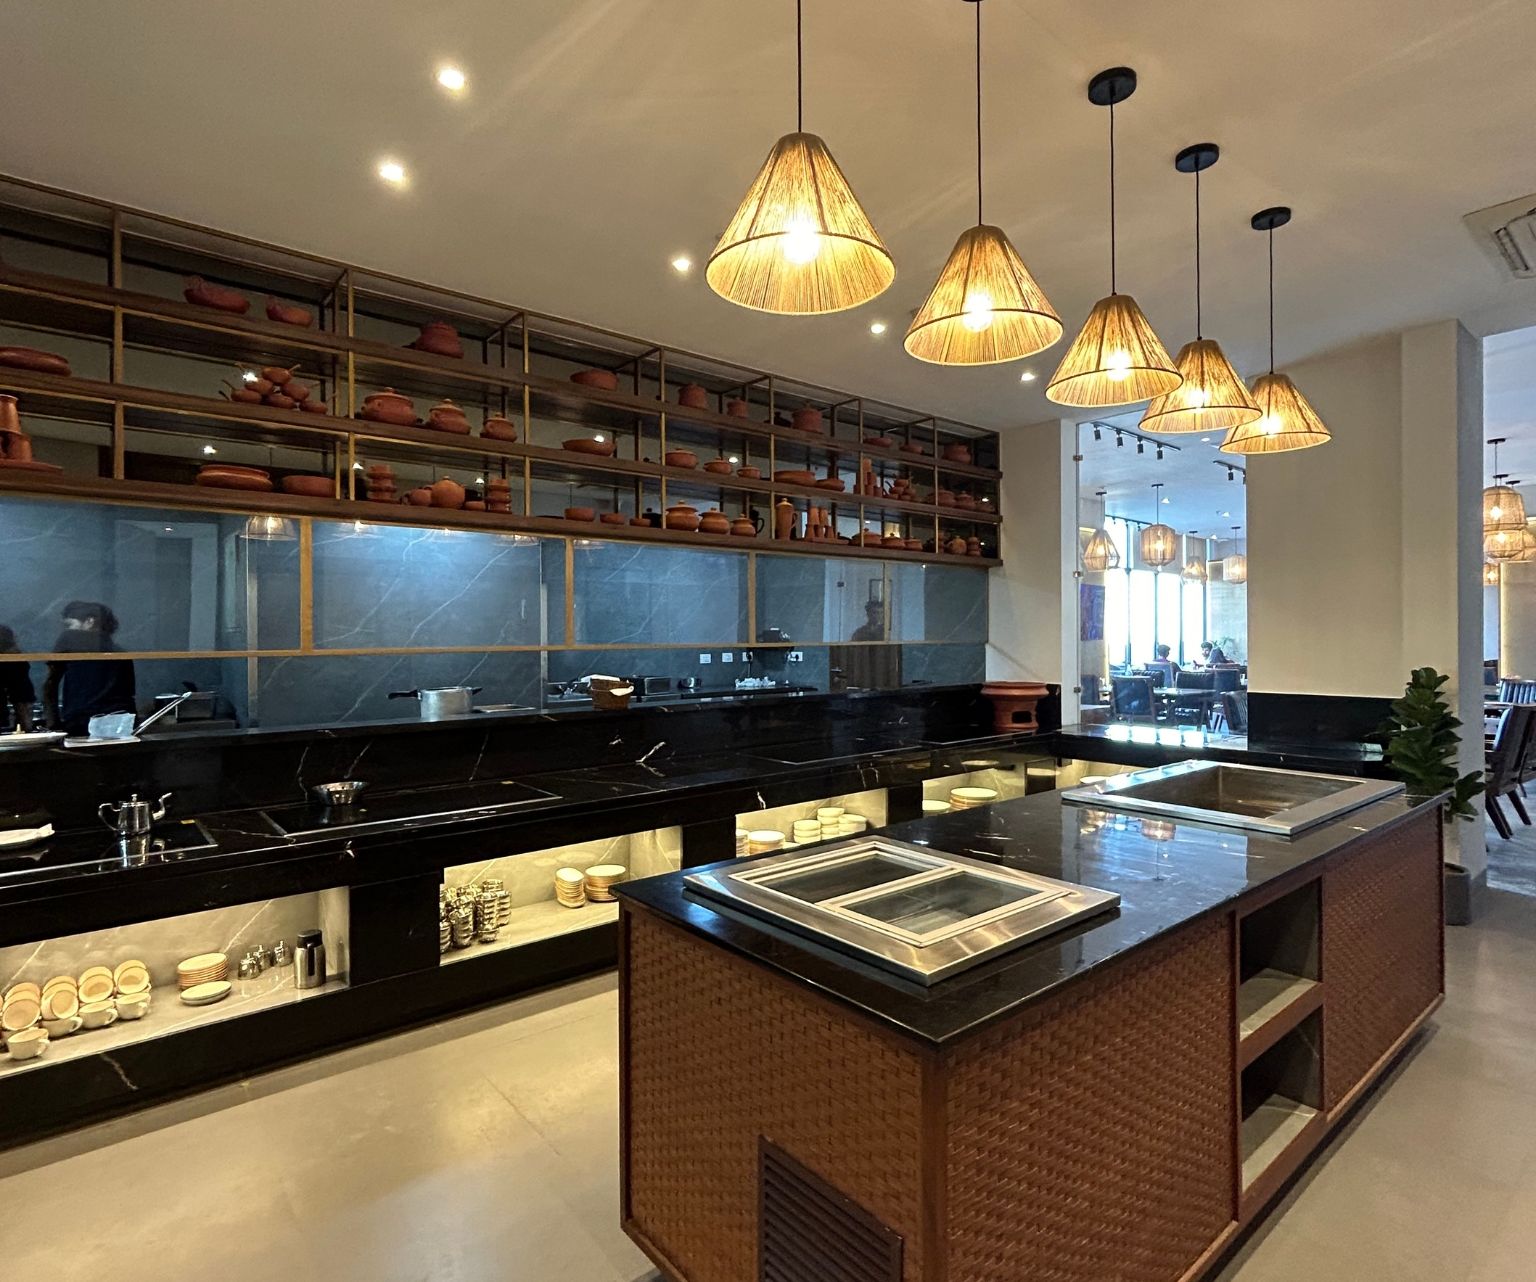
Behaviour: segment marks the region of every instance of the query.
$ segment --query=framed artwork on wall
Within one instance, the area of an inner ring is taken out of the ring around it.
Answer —
[[[1079,596],[1080,640],[1085,642],[1104,640],[1105,589],[1102,584],[1079,583]]]

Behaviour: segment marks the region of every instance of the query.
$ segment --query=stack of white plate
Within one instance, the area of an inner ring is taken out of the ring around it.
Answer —
[[[843,807],[823,807],[818,809],[816,818],[820,828],[820,834],[823,839],[831,839],[840,835],[840,821],[845,812]]]
[[[749,833],[747,829],[736,828],[735,833],[735,853],[738,857],[747,855],[750,850]]]
[[[953,809],[965,809],[983,806],[995,801],[998,795],[996,790],[977,787],[959,787],[951,789],[950,800]]]
[[[794,843],[798,845],[816,842],[822,839],[824,835],[823,825],[816,819],[808,820],[794,820],[792,832]]]
[[[569,867],[558,869],[555,875],[556,900],[563,906],[570,908],[579,908],[584,906],[586,902],[585,877],[581,870]]]
[[[951,808],[950,802],[943,800],[926,800],[922,802],[923,815],[933,815],[948,812]]]
[[[190,989],[207,984],[220,982],[227,979],[229,968],[227,955],[221,952],[211,952],[192,957],[177,964],[177,978],[178,986],[184,994]]]
[[[868,818],[864,816],[845,812],[838,821],[838,831],[840,836],[850,836],[862,834],[868,829],[869,823]]]
[[[768,829],[750,830],[748,845],[750,854],[761,854],[780,850],[784,845],[786,838],[782,831]]]

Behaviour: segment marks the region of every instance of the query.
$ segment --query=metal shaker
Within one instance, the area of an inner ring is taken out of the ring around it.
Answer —
[[[294,950],[295,986],[299,989],[321,988],[326,982],[326,959],[322,933],[318,928],[299,932]]]

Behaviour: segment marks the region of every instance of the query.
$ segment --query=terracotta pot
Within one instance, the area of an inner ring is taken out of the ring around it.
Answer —
[[[977,505],[975,497],[968,493],[957,493],[954,497],[954,506],[961,509],[968,510],[973,510]]]
[[[863,443],[867,446],[878,448],[887,449],[891,448],[895,444],[891,437],[875,435],[877,436],[866,436]]]
[[[591,369],[576,372],[569,377],[571,382],[581,385],[611,391],[617,390],[619,383],[619,375],[614,371],[602,369]]]
[[[424,325],[419,335],[409,346],[417,350],[454,358],[462,358],[464,354],[461,340],[454,326],[444,321],[434,320]]]
[[[38,372],[60,375],[69,375],[72,371],[65,357],[39,349],[15,346],[0,346],[0,366],[32,370]]]
[[[616,444],[613,440],[597,441],[590,437],[568,439],[562,442],[562,448],[568,451],[582,453],[604,457],[612,456],[615,451]]]
[[[704,471],[714,474],[727,475],[731,474],[734,466],[727,460],[719,457],[704,464]]]
[[[702,409],[708,409],[708,391],[698,384],[687,384],[679,389],[678,398],[678,404],[687,408]]]
[[[725,405],[725,412],[729,417],[747,418],[749,411],[749,404],[746,400],[738,398],[728,399]]]
[[[982,546],[979,537],[975,536],[970,536],[967,540],[966,555],[978,557],[982,555]]]
[[[0,396],[0,433],[14,432],[19,433],[23,430],[20,421],[17,398],[12,395],[5,394]]]
[[[812,471],[791,469],[774,471],[773,478],[775,482],[806,486],[814,485],[816,478]]]
[[[955,496],[952,491],[945,489],[940,489],[935,492],[934,500],[937,505],[944,506],[955,506]]]
[[[413,401],[408,397],[396,392],[390,387],[381,392],[374,393],[366,397],[358,413],[359,418],[396,425],[415,425],[417,419]]]
[[[431,506],[449,509],[461,509],[466,501],[466,492],[463,486],[450,478],[441,478],[430,487]]]
[[[262,404],[264,395],[253,388],[244,386],[229,385],[224,394],[231,402],[250,404]]]
[[[973,457],[971,446],[962,442],[950,442],[943,447],[942,456],[945,461],[955,462],[963,464],[971,464]]]
[[[997,681],[984,684],[981,692],[993,703],[994,717],[994,729],[999,733],[1031,731],[1037,728],[1035,712],[1039,701],[1048,694],[1048,686],[1039,682],[1011,682]]]
[[[282,410],[293,410],[299,403],[295,399],[283,392],[274,391],[262,398],[263,403],[270,407]]]
[[[668,450],[664,456],[664,463],[668,466],[689,469],[698,467],[698,457],[696,453],[690,450]]]
[[[810,433],[821,434],[824,429],[824,422],[823,413],[819,408],[807,406],[794,410],[790,424],[795,429]]]
[[[601,523],[611,525],[625,525],[629,520],[623,512],[616,511],[603,513],[599,519]]]
[[[297,402],[302,402],[308,400],[311,394],[311,387],[291,378],[287,383],[282,385],[282,392]]]
[[[329,413],[328,403],[310,398],[300,403],[299,407],[302,411],[310,413],[324,415]]]
[[[430,487],[423,486],[412,490],[406,495],[406,500],[409,504],[419,506],[431,506],[433,501],[432,491]]]
[[[911,550],[918,551],[923,549],[924,545],[923,540],[916,538],[908,538],[904,540],[904,545],[907,550]]]
[[[946,545],[946,551],[953,555],[962,555],[966,554],[967,548],[967,542],[965,538],[957,536],[950,539]]]
[[[700,532],[721,535],[731,533],[731,520],[724,513],[717,509],[711,509],[701,515],[698,528]]]
[[[266,301],[265,311],[268,318],[274,322],[307,328],[311,325],[313,318],[312,310],[296,305],[283,303],[276,299],[269,297]]]
[[[592,522],[596,517],[595,509],[590,507],[569,507],[564,510],[564,515],[567,520],[582,522]]]
[[[484,500],[467,500],[464,504],[464,510],[469,511],[483,511],[487,510],[487,502]]]
[[[730,534],[741,537],[755,537],[758,532],[757,526],[749,516],[742,515],[733,519],[730,523]]]
[[[391,503],[396,501],[397,490],[393,484],[378,486],[368,485],[365,501],[372,502]]]
[[[470,428],[470,424],[463,410],[449,399],[445,399],[432,408],[428,415],[428,426],[436,430],[454,434],[468,435]]]
[[[331,478],[317,475],[292,475],[282,479],[280,486],[283,492],[293,495],[322,498],[334,498],[334,486]]]
[[[482,429],[481,436],[486,438],[514,442],[518,439],[518,428],[513,422],[506,418],[499,416],[490,416],[485,419]]]
[[[237,291],[205,280],[196,275],[184,279],[184,297],[190,303],[242,315],[249,311],[249,299]]]
[[[762,479],[762,473],[761,469],[751,465],[738,468],[737,473],[738,477],[745,479]]]
[[[797,514],[793,503],[787,499],[782,499],[775,505],[774,516],[774,538],[782,540],[791,538],[797,522]]]
[[[665,528],[687,532],[694,532],[699,529],[701,519],[696,508],[684,503],[678,503],[667,509],[665,516]]]

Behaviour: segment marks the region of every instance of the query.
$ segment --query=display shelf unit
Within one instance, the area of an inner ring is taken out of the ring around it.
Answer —
[[[1238,918],[1238,979],[1237,1000],[1239,1064],[1246,1067],[1321,1007],[1325,993],[1320,980],[1320,881],[1313,879]]]
[[[552,900],[513,908],[506,926],[501,928],[495,943],[471,945],[461,949],[452,949],[440,957],[443,965],[470,961],[507,950],[589,929],[616,923],[620,914],[617,902],[589,902],[580,908],[567,908]]]
[[[1321,1011],[1315,1011],[1242,1069],[1239,1083],[1241,1183],[1243,1197],[1251,1197],[1259,1187],[1273,1187],[1295,1169],[1312,1146],[1315,1130],[1323,1124],[1321,1085],[1322,1061]]]
[[[699,491],[752,498],[828,507],[837,530],[918,538],[938,549],[954,537],[981,539],[982,557],[774,537],[770,520],[758,542],[805,555],[857,553],[947,560],[980,568],[998,563],[996,434],[587,326],[12,179],[0,179],[0,325],[36,332],[40,347],[53,335],[105,348],[107,377],[61,377],[0,368],[0,387],[19,396],[24,420],[56,418],[99,424],[110,431],[111,449],[96,480],[127,481],[137,431],[272,445],[285,443],[328,450],[339,501],[354,497],[354,463],[374,450],[412,450],[431,463],[486,458],[523,483],[522,519],[528,519],[534,485],[548,467],[596,483],[654,483],[661,509]],[[374,423],[355,417],[368,393],[387,385],[415,398],[451,397],[471,415],[504,414],[521,428],[517,444]],[[332,412],[322,415],[232,403],[215,395],[219,379],[263,364],[297,365]],[[901,476],[912,484],[921,501],[773,482],[774,471],[803,468],[856,480],[866,467],[885,485]],[[658,462],[673,443],[749,457],[766,479],[684,471]],[[189,273],[244,291],[254,306],[245,316],[195,305],[175,296]],[[466,355],[458,360],[406,346],[400,330],[440,317],[459,328]],[[620,457],[604,459],[550,447],[561,424],[614,433]],[[313,328],[290,327],[259,315],[263,293],[315,310]],[[0,487],[72,492],[80,479],[0,470]],[[150,357],[178,362],[173,387],[155,387],[136,374]],[[609,369],[621,377],[613,392],[568,381],[577,368]],[[790,427],[786,414],[809,405],[823,412],[823,433]],[[592,526],[583,535],[604,538],[641,538],[641,527]],[[705,388],[705,408],[679,405],[677,390],[691,383]],[[421,523],[406,507],[386,516],[370,505],[367,519]],[[190,442],[181,458],[189,481],[201,460]],[[942,491],[967,495],[974,506],[938,502]],[[707,541],[678,531],[656,531],[670,542]],[[975,453],[970,462],[943,456],[960,446]],[[746,416],[725,412],[736,399],[746,403]],[[243,507],[248,495],[234,492],[222,500]],[[489,523],[518,528],[517,521],[494,515]]]

